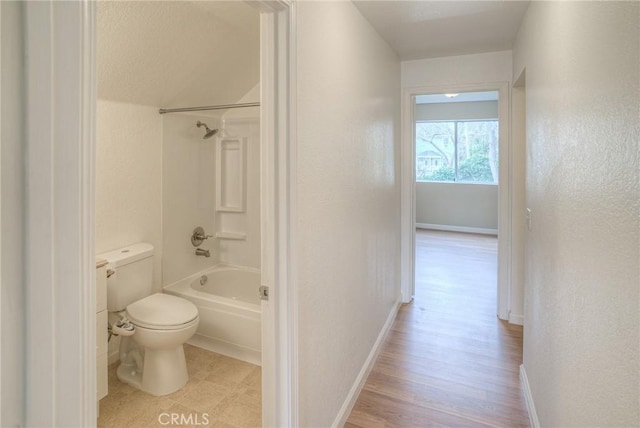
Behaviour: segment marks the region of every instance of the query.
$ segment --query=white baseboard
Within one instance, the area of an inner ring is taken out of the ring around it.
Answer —
[[[459,232],[480,234],[493,235],[498,235],[498,229],[492,229],[461,226],[445,225],[422,223],[416,223],[416,228],[422,229],[426,229],[446,231]]]
[[[347,420],[355,404],[381,349],[382,344],[395,319],[401,303],[400,299],[398,299],[391,310],[385,323],[365,362],[349,392],[340,410],[331,427],[336,428],[343,427]]]
[[[531,426],[534,428],[540,428],[540,425],[536,411],[528,380],[524,366],[520,364],[520,372],[521,386],[523,391],[528,412]]]
[[[509,323],[523,326],[524,324],[524,316],[522,315],[510,313],[509,316],[508,321]]]

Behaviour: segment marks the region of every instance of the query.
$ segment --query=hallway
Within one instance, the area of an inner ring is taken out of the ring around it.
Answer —
[[[447,232],[418,230],[416,236],[416,293],[413,303],[402,306],[345,427],[417,427],[438,426],[461,427],[527,427],[529,423],[526,407],[520,390],[519,367],[522,361],[522,327],[496,319],[496,263],[497,241],[496,237]]]

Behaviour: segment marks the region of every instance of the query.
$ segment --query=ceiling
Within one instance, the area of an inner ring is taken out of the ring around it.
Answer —
[[[97,24],[97,54],[98,98],[136,104],[155,106],[165,108],[235,103],[259,82],[259,11],[241,1],[102,1],[98,3]]]
[[[507,50],[511,49],[518,29],[530,1],[454,1],[405,1],[401,0],[379,1],[363,1],[355,0],[355,5],[364,16],[397,53],[401,60],[407,60],[440,57]]]

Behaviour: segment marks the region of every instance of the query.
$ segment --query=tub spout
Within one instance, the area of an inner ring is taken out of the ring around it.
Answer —
[[[209,250],[201,249],[202,248],[197,248],[195,251],[195,253],[197,256],[201,256],[210,257],[210,253]]]

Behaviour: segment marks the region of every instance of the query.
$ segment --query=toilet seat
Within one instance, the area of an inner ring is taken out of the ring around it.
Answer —
[[[127,306],[126,311],[127,317],[134,325],[145,328],[157,330],[175,330],[187,327],[195,321],[197,321],[198,315],[198,309],[193,303],[185,299],[179,297],[161,293],[157,293],[146,297]]]

